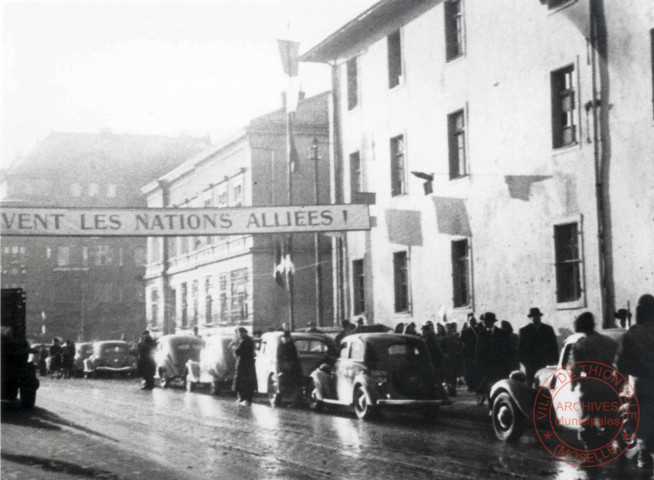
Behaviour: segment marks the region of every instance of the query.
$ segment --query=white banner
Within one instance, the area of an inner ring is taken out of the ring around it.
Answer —
[[[370,226],[368,205],[318,205],[314,206],[294,206],[235,208],[107,209],[8,207],[0,209],[0,236],[164,236],[261,234],[295,232],[323,232],[369,230]]]

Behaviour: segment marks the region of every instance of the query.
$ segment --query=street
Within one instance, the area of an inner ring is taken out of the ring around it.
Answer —
[[[238,405],[230,392],[213,398],[206,392],[187,393],[182,387],[141,391],[137,380],[56,380],[41,377],[36,409],[26,413],[16,404],[4,403],[2,413],[2,479],[48,478],[159,479],[219,478],[224,479],[297,479],[498,478],[536,478],[569,479],[602,478],[637,478],[631,471],[620,473],[616,462],[601,470],[586,470],[566,465],[550,457],[529,428],[518,444],[503,444],[495,438],[488,418],[471,400],[471,395],[461,390],[454,406],[442,409],[441,418],[434,424],[425,423],[422,417],[389,412],[381,419],[370,423],[358,421],[352,412],[332,410],[319,414],[303,409],[287,408],[271,409],[262,395],[249,407]]]

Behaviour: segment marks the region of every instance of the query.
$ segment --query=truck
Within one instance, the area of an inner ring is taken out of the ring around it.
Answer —
[[[26,296],[24,290],[20,288],[2,288],[1,293],[1,354],[1,377],[2,399],[12,401],[16,399],[20,392],[20,404],[25,409],[31,409],[35,406],[37,388],[39,388],[39,381],[37,377],[34,364],[29,361],[30,346],[26,338]]]

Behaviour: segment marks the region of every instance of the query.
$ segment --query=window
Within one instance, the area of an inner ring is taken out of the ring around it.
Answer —
[[[468,174],[467,168],[466,149],[466,130],[464,110],[460,110],[448,115],[448,138],[449,152],[450,174],[450,179],[460,178]]]
[[[88,193],[89,191],[89,197],[95,197],[98,195],[99,191],[99,185],[96,183],[90,183],[89,186]]]
[[[576,105],[574,83],[574,66],[567,67],[551,73],[552,130],[553,142],[553,148],[559,148],[576,144],[577,135],[575,121],[575,113]]]
[[[469,244],[467,238],[462,240],[457,240],[452,242],[451,247],[452,272],[453,284],[453,305],[455,308],[469,306],[471,302],[470,275],[470,267]]]
[[[356,315],[361,314],[365,312],[365,285],[364,262],[363,258],[358,260],[354,260],[352,264],[353,284],[353,314]]]
[[[117,190],[117,186],[114,184],[108,184],[107,187],[107,191],[106,196],[109,198],[115,198],[116,196]]]
[[[192,282],[191,297],[192,303],[193,325],[197,325],[198,321],[198,305],[199,283],[197,279]]]
[[[75,183],[71,185],[71,195],[74,197],[81,197],[82,192],[82,188],[80,184],[76,183]]]
[[[152,325],[156,326],[158,319],[158,305],[159,293],[157,289],[152,289],[150,293],[150,301],[151,319]]]
[[[187,283],[183,282],[181,285],[181,327],[183,328],[187,327],[188,321],[188,290]]]
[[[248,278],[247,269],[241,269],[230,272],[231,302],[231,317],[232,321],[247,319],[248,315],[247,292],[247,286]]]
[[[352,110],[357,106],[358,102],[358,73],[357,56],[347,61],[346,65],[347,81],[347,88],[348,110]]]
[[[221,322],[227,323],[229,319],[229,314],[228,301],[227,288],[228,278],[226,274],[221,274],[219,278],[219,284],[220,306],[220,310]]]
[[[355,152],[350,155],[350,171],[351,193],[363,192],[362,183],[362,169],[360,156],[359,152]]]
[[[217,199],[217,206],[221,208],[227,207],[228,202],[227,198],[227,194],[226,187],[224,187],[218,192]]]
[[[402,135],[391,139],[390,143],[391,153],[391,192],[392,196],[398,196],[406,193],[406,183],[405,160],[405,150],[404,139]]]
[[[389,88],[393,88],[399,85],[401,80],[402,72],[401,36],[399,30],[398,30],[387,37],[388,56],[388,66]]]
[[[448,61],[457,58],[463,54],[463,25],[462,0],[449,0],[444,3],[445,25],[446,47],[446,60]]]
[[[211,323],[213,314],[212,307],[213,299],[212,294],[213,286],[212,277],[209,276],[205,278],[205,323]]]
[[[582,291],[581,262],[581,254],[579,237],[580,235],[578,222],[558,225],[554,226],[555,257],[556,285],[556,295],[558,303],[576,301],[580,299]]]
[[[234,202],[233,206],[235,207],[239,207],[243,205],[243,188],[242,184],[238,184],[234,186],[233,192],[234,198]]]
[[[97,266],[104,266],[112,264],[112,258],[110,253],[110,249],[108,245],[96,245],[93,250],[94,264]]]
[[[409,310],[409,293],[408,262],[407,251],[397,252],[393,254],[394,279],[395,297],[395,312],[405,312]]]
[[[70,248],[68,247],[58,247],[57,254],[57,266],[66,266],[70,265]]]

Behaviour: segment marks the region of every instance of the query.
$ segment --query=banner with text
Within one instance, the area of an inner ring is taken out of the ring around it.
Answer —
[[[368,205],[347,205],[287,206],[239,208],[162,208],[107,209],[14,207],[0,208],[0,236],[174,236],[197,235],[240,235],[300,232],[322,232],[370,230]]]

